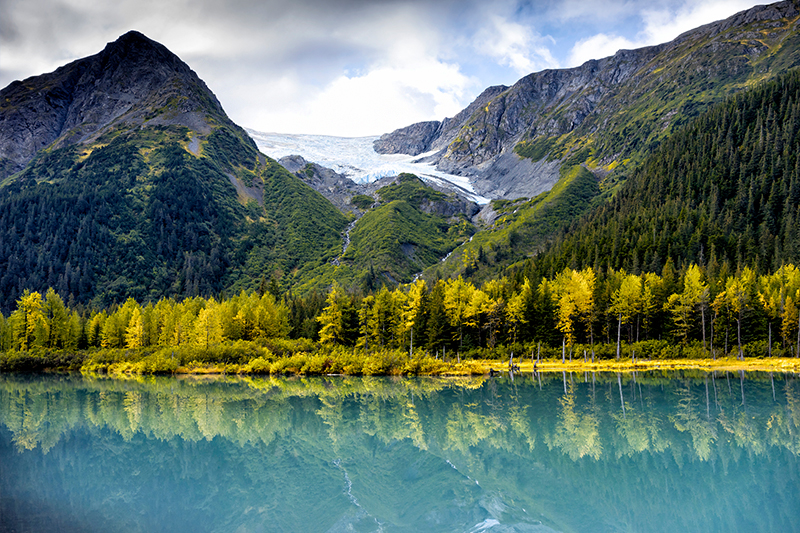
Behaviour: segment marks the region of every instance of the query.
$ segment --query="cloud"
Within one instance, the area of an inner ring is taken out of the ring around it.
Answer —
[[[649,44],[657,44],[670,41],[682,33],[706,24],[727,18],[739,12],[751,8],[754,2],[746,0],[713,0],[700,3],[686,2],[675,11],[660,9],[643,10],[642,15],[645,25],[643,33]]]
[[[580,65],[591,59],[597,59],[613,55],[619,50],[637,48],[638,44],[623,37],[612,35],[607,35],[602,33],[579,41],[575,44],[570,52],[568,63],[571,66],[575,66]]]
[[[338,77],[322,89],[306,96],[301,102],[292,106],[294,99],[290,93],[294,90],[302,90],[299,84],[290,80],[283,80],[274,85],[270,102],[264,102],[254,118],[258,123],[269,125],[269,130],[284,133],[314,133],[357,137],[384,133],[415,122],[454,115],[464,107],[463,100],[466,89],[475,82],[462,74],[457,66],[431,59],[420,58],[417,62],[400,65],[377,65],[362,74]],[[281,98],[288,106],[274,105]]]
[[[590,59],[597,59],[609,56],[621,49],[632,49],[669,42],[682,33],[705,24],[721,20],[752,6],[752,0],[712,0],[701,3],[686,0],[682,3],[671,7],[667,4],[662,4],[657,8],[646,7],[639,10],[640,29],[633,36],[627,37],[612,33],[600,33],[578,40],[570,51],[567,61],[567,66],[577,66]]]
[[[549,37],[543,37],[536,33],[529,27],[495,14],[489,17],[489,25],[482,28],[476,33],[473,46],[478,53],[488,56],[503,65],[510,67],[519,74],[524,75],[545,68],[556,68],[558,64],[547,46],[555,41]]]
[[[231,117],[242,125],[267,131],[361,135],[382,133],[416,121],[453,116],[487,86],[512,83],[522,76],[542,69],[563,66],[567,55],[570,63],[614,53],[619,48],[629,48],[669,40],[682,31],[748,7],[744,0],[708,0],[700,4],[686,0],[665,0],[656,7],[643,0],[600,0],[592,4],[577,0],[225,0],[0,0],[0,88],[15,80],[51,71],[70,61],[99,52],[106,44],[133,28],[166,46],[192,67],[218,97]]]

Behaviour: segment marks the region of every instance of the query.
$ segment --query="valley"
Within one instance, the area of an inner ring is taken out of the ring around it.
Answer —
[[[796,287],[783,278],[774,305],[765,300],[773,277],[800,262],[799,118],[800,12],[793,2],[760,6],[685,33],[670,43],[618,53],[574,68],[534,72],[510,86],[491,86],[454,117],[415,124],[381,136],[350,138],[256,132],[232,123],[207,85],[175,54],[138,32],[128,32],[96,54],[5,87],[0,94],[0,304],[3,348],[53,347],[48,327],[33,325],[23,333],[19,315],[23,299],[55,291],[84,331],[69,346],[106,348],[85,331],[96,315],[112,316],[123,306],[196,301],[184,317],[187,328],[217,304],[248,295],[271,295],[290,326],[274,336],[340,346],[404,350],[406,332],[426,331],[416,344],[430,354],[510,354],[543,342],[552,355],[576,344],[593,346],[596,334],[612,345],[615,301],[628,278],[663,280],[652,309],[636,308],[636,319],[658,323],[641,335],[681,341],[681,354],[710,354],[704,345],[706,323],[752,327],[737,343],[739,354],[773,352],[773,330],[782,332],[781,354],[792,353]],[[695,304],[700,314],[682,315],[676,309],[696,268],[707,294]],[[588,283],[598,308],[582,306],[573,290]],[[230,330],[218,342],[254,339]],[[339,306],[337,333],[331,337],[329,315]],[[125,334],[117,332],[109,347],[125,348]],[[744,284],[739,302],[730,301],[731,291]],[[247,307],[238,323],[247,325]],[[668,355],[659,344],[654,353]]]

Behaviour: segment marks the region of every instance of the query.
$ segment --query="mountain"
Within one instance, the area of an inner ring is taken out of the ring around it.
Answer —
[[[622,50],[607,58],[589,61],[576,68],[543,71],[526,76],[510,87],[500,86],[487,88],[471,105],[451,119],[416,124],[385,135],[374,143],[378,153],[436,154],[423,159],[436,164],[440,171],[469,176],[478,194],[494,198],[533,197],[551,188],[560,177],[560,167],[583,164],[602,180],[604,189],[616,186],[634,164],[694,116],[728,96],[800,64],[799,3],[795,0],[752,8],[727,19],[686,32],[670,43],[633,50]]]
[[[713,106],[679,128],[631,170],[629,179],[617,188],[616,194],[601,193],[596,179],[583,165],[571,166],[552,190],[533,199],[493,200],[491,218],[470,241],[454,249],[448,260],[425,271],[427,280],[464,275],[479,283],[510,272],[523,273],[531,280],[551,279],[565,268],[622,269],[630,273],[655,272],[679,272],[692,264],[700,265],[710,280],[722,280],[746,267],[759,275],[778,271],[782,265],[800,264],[800,68],[742,91]]]
[[[557,271],[565,266],[580,268],[585,266],[621,268],[631,272],[660,272],[670,258],[679,269],[693,262],[707,269],[710,279],[748,267],[758,273],[777,271],[783,265],[800,263],[800,90],[800,70],[796,69],[717,104],[675,133],[639,166],[612,201],[603,203],[560,233],[535,260],[540,272]]]
[[[228,119],[215,96],[188,66],[163,46],[136,32],[129,32],[96,55],[70,63],[51,73],[12,83],[0,92],[0,308],[9,309],[24,289],[43,291],[49,286],[79,302],[106,305],[132,296],[143,301],[167,295],[215,295],[225,291],[258,286],[262,278],[274,278],[287,287],[340,252],[346,218],[329,202],[273,160],[261,154],[245,131]]]
[[[14,82],[0,92],[0,179],[21,170],[44,148],[52,149],[93,142],[106,132],[123,129],[130,130],[144,126],[185,126],[201,136],[207,136],[218,126],[223,125],[236,131],[237,136],[245,137],[242,131],[228,119],[216,97],[187,65],[163,46],[132,30],[108,45],[101,53],[69,64],[51,73]]]

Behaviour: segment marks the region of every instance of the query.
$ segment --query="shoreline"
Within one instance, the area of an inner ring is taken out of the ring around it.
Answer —
[[[604,360],[593,363],[573,360],[564,362],[549,360],[542,360],[536,365],[536,371],[541,373],[558,372],[612,372],[627,373],[643,371],[701,370],[706,372],[721,371],[735,372],[742,371],[753,371],[791,373],[800,373],[800,358],[753,358],[742,361],[735,358],[719,358],[715,360],[695,359],[690,360],[684,359],[648,360],[633,362],[629,360]],[[496,371],[508,372],[508,363],[499,364],[493,361],[480,361],[485,367]],[[529,373],[534,371],[534,364],[529,361],[523,361],[515,364],[519,367],[519,373]]]
[[[577,372],[593,372],[626,373],[654,371],[698,370],[708,372],[720,371],[729,372],[768,372],[800,374],[800,358],[754,358],[743,361],[732,358],[721,358],[714,360],[694,360],[672,359],[632,362],[628,360],[612,361],[604,360],[593,363],[574,360],[564,362],[549,360],[541,360],[536,366],[536,373]],[[303,376],[342,376],[407,377],[475,377],[509,373],[507,361],[487,360],[468,360],[460,363],[452,362],[442,363],[449,368],[440,368],[433,372],[411,373],[397,373],[393,372],[374,374],[356,373],[350,374],[346,373],[280,372],[250,372],[232,371],[223,366],[211,364],[207,366],[189,367],[179,367],[169,375],[182,376],[207,376],[226,375],[253,376],[266,375]],[[529,361],[515,363],[519,368],[514,374],[529,374],[534,372],[534,364]],[[130,375],[132,372],[110,372],[109,375]]]

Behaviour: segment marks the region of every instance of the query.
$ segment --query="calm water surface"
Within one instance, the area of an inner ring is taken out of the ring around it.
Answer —
[[[795,376],[760,374],[630,374],[557,374],[479,379],[320,378],[316,379],[147,378],[126,380],[72,376],[0,376],[0,531],[63,532],[437,531],[450,532],[655,531],[800,531],[800,383]]]

